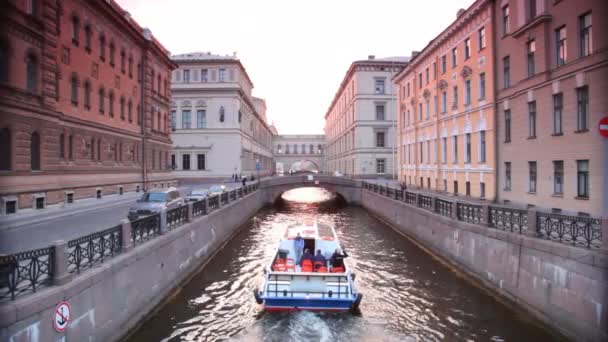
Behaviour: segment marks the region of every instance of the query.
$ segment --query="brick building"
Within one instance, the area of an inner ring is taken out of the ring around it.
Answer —
[[[48,205],[69,203],[81,198],[136,191],[155,186],[161,187],[173,184],[169,164],[170,146],[170,72],[176,67],[169,57],[169,52],[152,36],[150,31],[141,27],[114,1],[92,1],[10,0],[0,3],[0,214],[9,214],[25,208],[39,209]]]
[[[415,54],[408,65],[394,79],[398,86],[399,110],[398,125],[400,180],[411,186],[478,198],[495,199],[495,188],[494,102],[492,3],[488,0],[478,0],[466,10],[460,10],[455,21],[436,37],[420,52]]]
[[[608,2],[604,0],[576,1],[543,1],[504,0],[494,2],[497,84],[497,115],[499,183],[498,200],[514,204],[533,205],[542,208],[559,208],[573,212],[585,212],[593,215],[606,214],[608,171],[606,164],[608,156],[608,145],[598,132],[598,120],[608,114],[608,36],[602,33],[608,32]]]

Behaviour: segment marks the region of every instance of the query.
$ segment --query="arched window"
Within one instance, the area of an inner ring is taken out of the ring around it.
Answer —
[[[37,132],[33,132],[30,139],[30,156],[31,170],[35,170],[38,171],[41,169],[40,160],[40,137],[38,133]]]
[[[114,96],[113,92],[110,92],[108,96],[109,102],[109,113],[110,117],[113,117],[114,115]]]
[[[84,45],[87,52],[90,52],[91,50],[91,43],[92,33],[90,25],[87,24],[84,29],[85,35],[85,41]]]
[[[102,115],[104,113],[105,109],[105,92],[104,88],[100,88],[99,91],[99,111]]]
[[[62,132],[62,134],[60,134],[59,143],[59,157],[60,159],[64,159],[65,157],[65,136]]]
[[[79,38],[80,22],[78,17],[74,15],[75,16],[72,16],[71,26],[72,32],[71,31],[72,37],[72,41],[77,47],[79,43]]]
[[[26,72],[27,76],[26,85],[26,89],[31,92],[36,92],[37,88],[38,65],[38,61],[35,55],[29,55],[26,59]]]
[[[111,42],[109,46],[109,62],[111,66],[113,66],[115,65],[115,61],[114,57],[115,53],[115,47],[113,43]]]
[[[121,97],[120,100],[120,116],[121,120],[125,121],[125,101],[124,97]]]
[[[71,101],[73,105],[77,105],[78,103],[78,79],[76,75],[72,75],[70,83],[71,85]]]
[[[223,106],[221,106],[220,108],[219,115],[220,113],[219,120],[220,122],[224,122],[225,120],[225,110]]]
[[[102,34],[101,33],[99,40],[99,56],[102,61],[105,61],[106,49],[106,43],[105,36]]]
[[[83,96],[84,100],[84,106],[86,110],[90,109],[90,94],[91,88],[90,83],[87,79],[84,84],[84,92]]]
[[[7,83],[8,81],[8,72],[9,68],[8,61],[8,52],[9,50],[7,44],[0,40],[0,83]]]
[[[10,131],[7,127],[0,130],[0,170],[11,170],[11,142]]]

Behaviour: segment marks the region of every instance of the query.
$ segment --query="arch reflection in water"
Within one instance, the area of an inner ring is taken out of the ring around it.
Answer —
[[[285,192],[281,197],[283,199],[290,202],[303,203],[317,203],[324,202],[330,200],[335,196],[328,191],[322,188],[310,187],[304,187],[300,188],[294,189]]]

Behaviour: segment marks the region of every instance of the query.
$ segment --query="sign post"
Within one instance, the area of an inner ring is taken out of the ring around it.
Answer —
[[[70,320],[70,304],[65,301],[58,303],[55,310],[53,319],[54,327],[57,332],[63,332],[65,331]]]

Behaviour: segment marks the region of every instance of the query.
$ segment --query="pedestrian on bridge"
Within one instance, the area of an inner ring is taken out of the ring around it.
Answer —
[[[242,179],[242,185],[245,186],[246,186],[246,179],[245,175]]]

